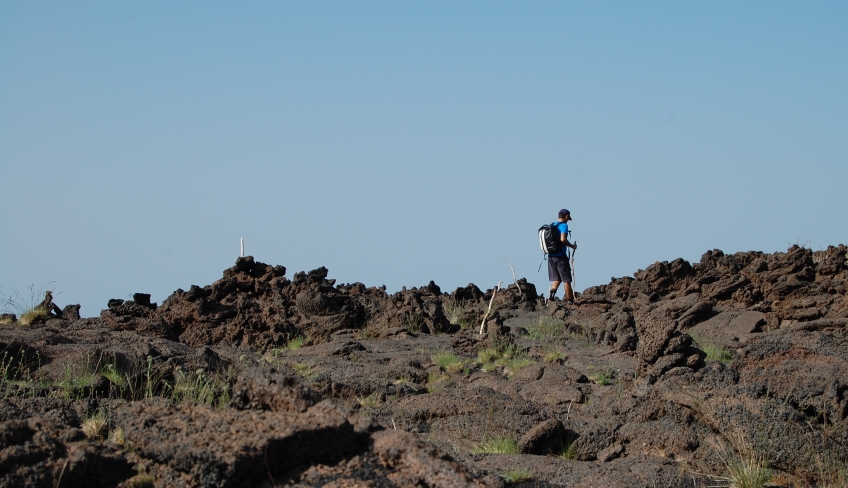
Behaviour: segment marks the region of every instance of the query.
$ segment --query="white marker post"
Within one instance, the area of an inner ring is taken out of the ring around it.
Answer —
[[[244,257],[244,239],[242,238],[240,239],[241,243],[241,251],[240,256],[243,257]]]

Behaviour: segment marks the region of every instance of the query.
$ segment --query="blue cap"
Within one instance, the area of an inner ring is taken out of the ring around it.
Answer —
[[[559,209],[558,216],[559,218],[563,218],[569,215],[570,215],[570,211],[566,209],[561,209],[560,211]]]

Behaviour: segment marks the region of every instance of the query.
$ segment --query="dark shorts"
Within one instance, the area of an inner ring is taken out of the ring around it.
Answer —
[[[561,256],[548,256],[548,272],[550,281],[560,281],[566,283],[572,283],[572,277],[570,265],[567,257]]]

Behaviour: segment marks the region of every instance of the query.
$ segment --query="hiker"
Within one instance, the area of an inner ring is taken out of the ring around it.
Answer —
[[[552,282],[549,293],[548,300],[553,300],[558,290],[560,283],[564,283],[564,299],[571,305],[574,300],[574,293],[571,285],[572,279],[572,273],[566,248],[577,249],[577,244],[571,244],[568,240],[568,221],[572,220],[569,209],[561,209],[558,213],[558,223],[556,224],[560,232],[560,238],[563,246],[561,250],[548,255],[548,270],[549,278]]]

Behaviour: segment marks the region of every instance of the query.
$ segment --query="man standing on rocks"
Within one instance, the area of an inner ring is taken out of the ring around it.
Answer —
[[[548,255],[548,270],[549,278],[552,282],[549,293],[548,300],[553,300],[558,290],[560,283],[564,283],[564,299],[571,305],[574,299],[574,293],[571,285],[572,279],[572,273],[566,248],[577,249],[577,244],[571,244],[568,240],[568,221],[572,220],[569,209],[561,209],[558,213],[558,221],[557,226],[560,232],[560,238],[562,242],[562,248],[559,252]]]

